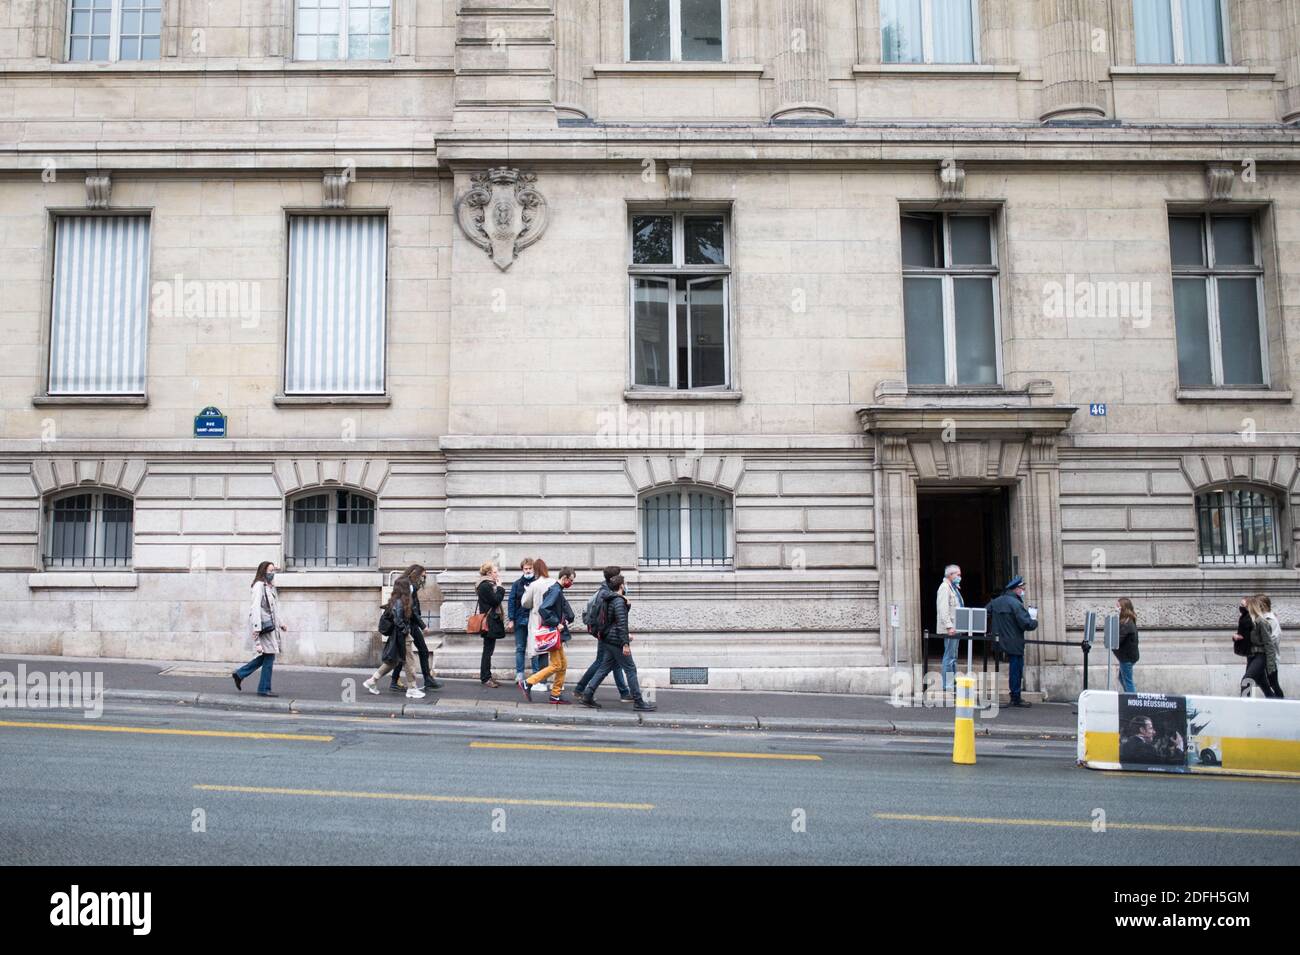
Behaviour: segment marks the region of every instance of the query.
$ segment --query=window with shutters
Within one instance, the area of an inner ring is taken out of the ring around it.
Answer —
[[[305,215],[291,215],[289,226],[289,255],[284,390],[286,395],[376,395],[385,393],[387,222],[385,215]]]
[[[149,302],[150,218],[142,215],[58,215],[54,221],[55,238],[48,385],[49,395],[144,395],[146,385],[145,373]]]

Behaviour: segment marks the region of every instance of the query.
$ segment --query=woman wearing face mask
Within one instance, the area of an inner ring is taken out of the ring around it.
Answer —
[[[385,609],[385,615],[392,620],[392,631],[386,641],[381,665],[372,676],[363,681],[364,688],[371,694],[379,694],[378,681],[385,675],[405,663],[408,673],[414,671],[413,644],[410,635],[414,611],[413,590],[409,580],[403,576],[394,583],[390,597]],[[406,691],[407,699],[423,699],[426,693],[411,685]]]
[[[1133,677],[1134,664],[1139,660],[1137,618],[1130,598],[1122,597],[1117,600],[1117,608],[1119,612],[1119,646],[1113,652],[1119,664],[1119,679],[1124,692],[1131,694],[1136,693]]]
[[[520,564],[521,576],[512,583],[507,602],[507,619],[512,623],[515,643],[515,679],[518,686],[522,687],[526,673],[525,662],[528,637],[530,610],[521,603],[526,588],[535,581],[535,561],[531,558],[524,558]],[[534,657],[531,661],[532,673],[542,669],[545,664],[541,658]]]
[[[258,695],[265,697],[277,697],[272,691],[272,674],[275,657],[280,651],[280,633],[288,629],[279,619],[277,598],[273,580],[278,569],[272,561],[263,561],[258,567],[251,588],[251,603],[248,616],[248,628],[257,656],[231,674],[237,689],[242,691],[242,681],[260,668]]]
[[[489,560],[480,566],[480,580],[475,591],[478,601],[477,612],[487,614],[487,627],[480,635],[483,641],[483,647],[480,665],[480,681],[485,687],[496,688],[500,685],[492,678],[491,667],[492,656],[497,640],[505,636],[505,624],[504,591],[500,584],[500,573],[498,567]]]

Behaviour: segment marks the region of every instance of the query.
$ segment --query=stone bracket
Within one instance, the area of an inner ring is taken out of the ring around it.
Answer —
[[[355,179],[355,174],[351,168],[328,171],[323,175],[323,207],[329,209],[342,209],[347,208],[349,196],[349,186]]]
[[[101,173],[88,175],[85,180],[86,200],[86,207],[91,210],[107,209],[110,203],[112,186],[111,173]]]
[[[1211,200],[1217,202],[1231,200],[1236,175],[1233,167],[1220,165],[1208,165],[1206,169],[1207,183]]]
[[[953,159],[944,159],[940,164],[937,173],[939,182],[941,199],[946,202],[962,201],[965,197],[964,193],[965,189],[966,171],[960,163]]]
[[[670,200],[691,200],[692,166],[688,163],[671,163],[668,167],[668,196]]]

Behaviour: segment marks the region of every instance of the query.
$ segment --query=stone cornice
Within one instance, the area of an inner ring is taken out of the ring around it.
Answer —
[[[1037,407],[1006,405],[932,405],[922,406],[873,405],[858,410],[858,417],[866,433],[890,437],[931,434],[953,429],[964,438],[1011,434],[1057,435],[1068,427],[1077,407],[1062,405]]]

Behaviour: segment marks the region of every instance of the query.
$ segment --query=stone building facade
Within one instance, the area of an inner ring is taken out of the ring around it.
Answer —
[[[1300,417],[1294,401],[1300,346],[1300,0],[715,0],[0,0],[0,652],[235,661],[247,585],[260,559],[281,562],[289,662],[359,666],[376,658],[375,612],[391,573],[417,561],[435,571],[445,670],[473,669],[478,648],[462,631],[480,561],[537,555],[579,568],[582,599],[607,563],[628,567],[640,664],[657,683],[705,678],[710,686],[889,692],[893,670],[921,663],[942,565],[961,562],[972,601],[1022,573],[1048,640],[1079,640],[1084,613],[1132,596],[1141,616],[1140,688],[1233,693],[1240,670],[1227,639],[1241,594],[1268,591],[1289,631],[1300,625]],[[1042,645],[1028,655],[1030,687],[1061,696],[1081,682],[1077,649]],[[210,407],[225,415],[224,436],[195,437],[195,417]],[[1295,683],[1297,651],[1288,639],[1283,680]]]

